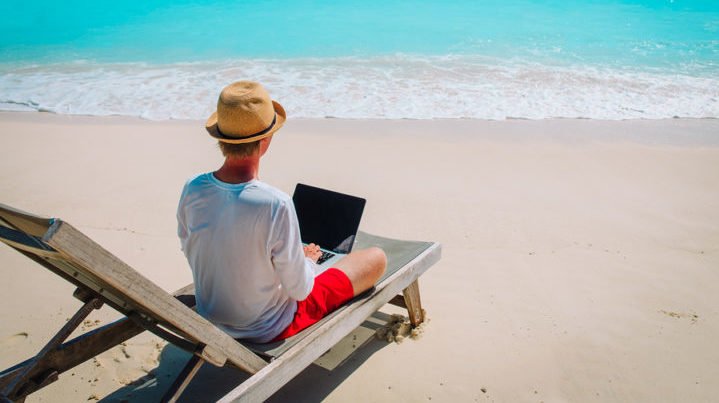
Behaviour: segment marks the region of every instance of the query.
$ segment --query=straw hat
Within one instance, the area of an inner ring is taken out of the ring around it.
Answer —
[[[220,94],[217,105],[217,111],[210,116],[206,123],[206,128],[210,135],[222,142],[236,144],[253,142],[270,136],[282,126],[286,119],[286,113],[282,106],[271,99],[268,93],[261,84],[249,81],[239,81],[226,86]]]

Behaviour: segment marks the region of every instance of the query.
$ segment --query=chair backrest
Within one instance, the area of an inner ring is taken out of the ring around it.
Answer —
[[[221,330],[189,308],[158,286],[66,222],[41,217],[0,204],[0,240],[82,289],[91,291],[120,312],[150,326],[161,326],[197,346],[196,353],[208,362],[220,366],[229,360],[232,364],[253,374],[266,365],[264,361]]]

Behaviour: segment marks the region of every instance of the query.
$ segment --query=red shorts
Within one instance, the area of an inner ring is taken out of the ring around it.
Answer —
[[[354,296],[354,292],[351,282],[345,273],[338,269],[334,268],[330,268],[315,278],[313,289],[305,300],[297,302],[297,310],[292,321],[288,327],[273,340],[274,341],[285,339],[298,333],[302,330],[317,322],[325,316],[349,300]]]

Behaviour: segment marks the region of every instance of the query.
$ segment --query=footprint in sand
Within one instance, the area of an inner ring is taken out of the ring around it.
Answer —
[[[0,340],[0,348],[10,347],[18,344],[28,339],[29,335],[25,332],[18,333]]]

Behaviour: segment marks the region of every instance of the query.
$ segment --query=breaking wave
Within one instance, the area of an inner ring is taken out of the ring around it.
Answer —
[[[249,79],[262,82],[292,117],[325,118],[431,119],[435,118],[520,119],[573,118],[605,119],[719,118],[719,77],[713,66],[687,66],[681,71],[572,65],[550,65],[518,61],[503,61],[477,56],[421,56],[394,55],[368,58],[343,57],[339,58],[254,59],[172,64],[74,62],[58,64],[0,65],[0,110],[46,111],[61,114],[136,116],[153,120],[206,118],[214,108],[220,89],[234,80]]]

